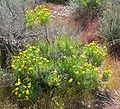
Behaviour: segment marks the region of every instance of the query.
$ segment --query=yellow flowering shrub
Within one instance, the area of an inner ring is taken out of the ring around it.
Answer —
[[[106,71],[101,73],[98,69],[98,68],[103,62],[106,55],[106,47],[99,46],[96,41],[89,44],[83,45],[79,40],[74,38],[70,38],[68,34],[63,35],[65,36],[58,39],[56,37],[54,45],[51,42],[49,46],[44,40],[40,40],[39,44],[32,46],[30,44],[26,45],[26,49],[24,50],[20,50],[18,55],[12,57],[12,61],[11,66],[15,75],[16,82],[15,84],[16,88],[13,92],[20,97],[23,97],[27,99],[39,96],[37,94],[41,92],[39,91],[45,92],[54,88],[58,87],[60,88],[66,86],[75,87],[79,88],[84,91],[89,91],[95,88],[101,80],[107,80],[110,75],[111,70],[107,69]],[[102,77],[100,77],[102,73],[103,73]]]
[[[55,68],[55,70],[50,72],[48,76],[45,77],[47,78],[45,78],[47,83],[48,83],[49,86],[54,86],[52,85],[57,86],[59,86],[61,82],[62,76],[58,74],[57,70]]]
[[[92,43],[88,44],[86,44],[85,53],[85,55],[88,61],[90,60],[91,64],[94,66],[100,67],[98,66],[102,65],[104,59],[107,53],[106,54],[107,50],[105,46],[103,47],[102,47],[96,44],[98,43],[94,41]]]
[[[17,82],[16,81],[15,85],[18,90],[15,89],[13,92],[20,97],[25,97],[27,100],[28,98],[33,96],[36,90],[39,90],[38,86],[39,85],[35,83],[39,81],[40,81],[39,75],[42,78],[44,76],[43,71],[45,71],[47,72],[48,68],[49,69],[47,65],[49,62],[49,60],[47,58],[40,56],[40,49],[34,46],[30,46],[30,44],[26,45],[26,50],[20,50],[18,55],[17,56],[13,56],[11,66],[13,69],[14,74],[15,72],[15,78]],[[37,81],[35,80],[38,79]],[[31,87],[32,86],[34,87]],[[24,92],[26,93],[23,93]]]
[[[57,38],[55,41],[55,48],[58,48],[60,54],[59,58],[57,60],[56,65],[57,63],[57,68],[62,75],[66,81],[66,85],[67,83],[68,85],[81,88],[81,90],[87,90],[87,91],[95,88],[98,84],[102,78],[99,78],[100,72],[98,69],[99,66],[102,65],[102,64],[107,53],[105,52],[107,51],[106,47],[99,46],[97,43],[99,42],[93,42],[84,46],[77,40],[73,38],[70,38],[68,34],[65,34],[65,36],[60,38],[59,41]]]
[[[106,68],[103,73],[102,77],[101,77],[103,81],[107,81],[111,75],[112,71],[110,69],[111,66],[108,67],[110,68]]]
[[[31,10],[31,9],[27,11],[26,11],[25,15],[27,22],[26,27],[31,28],[33,27],[31,26],[38,24],[43,25],[47,23],[48,23],[51,18],[51,14],[49,9],[45,8],[45,6],[43,5],[39,5],[33,10]]]
[[[49,61],[50,60],[46,60],[48,59],[41,56],[39,56],[39,53],[40,49],[35,47],[36,46],[31,46],[27,45],[26,48],[26,50],[25,51],[21,51],[20,49],[20,51],[18,55],[19,56],[13,56],[13,60],[11,64],[12,68],[15,69],[16,72],[23,73],[28,72],[25,74],[32,73],[30,74],[35,74],[36,72],[36,74],[41,70],[46,67],[46,66]],[[37,72],[36,70],[37,68]]]
[[[27,77],[28,78],[26,78],[23,80],[22,80],[19,78],[18,77],[18,81],[19,82],[15,83],[16,88],[13,90],[13,93],[16,93],[14,94],[21,98],[25,98],[27,100],[32,96],[30,95],[34,95],[31,93],[34,93],[30,90],[32,89],[31,84],[32,86],[31,81],[31,79]]]

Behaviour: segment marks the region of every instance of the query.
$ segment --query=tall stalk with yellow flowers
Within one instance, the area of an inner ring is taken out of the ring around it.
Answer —
[[[26,17],[27,22],[26,27],[30,29],[32,29],[33,26],[39,24],[42,26],[44,26],[45,33],[45,37],[48,43],[50,44],[49,40],[48,39],[48,35],[47,28],[46,24],[50,21],[51,17],[51,14],[49,9],[45,8],[45,6],[44,5],[40,5],[38,6],[33,10],[29,9],[31,10],[26,11],[25,17]]]

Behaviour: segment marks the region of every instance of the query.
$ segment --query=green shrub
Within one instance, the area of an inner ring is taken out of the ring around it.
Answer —
[[[42,77],[43,76],[39,76],[44,72],[48,70],[46,70],[48,66],[46,66],[49,61],[45,58],[39,56],[39,53],[40,49],[35,47],[36,46],[31,46],[27,45],[26,47],[27,47],[25,51],[21,51],[20,49],[20,52],[18,56],[14,56],[13,59],[12,64],[12,68],[14,68],[15,76],[15,77],[17,81],[17,83],[15,84],[17,87],[14,91],[16,95],[19,95],[21,97],[25,97],[25,95],[27,99],[32,96],[35,96],[36,93],[35,92],[39,90],[40,90],[39,83],[37,83],[39,79],[39,82]],[[42,81],[41,82],[42,84]],[[29,91],[30,90],[32,91]]]
[[[73,3],[72,3],[74,7],[78,7],[76,8],[80,7],[80,13],[79,11],[80,15],[80,16],[85,17],[83,16],[88,16],[88,14],[90,18],[92,14],[92,17],[94,17],[98,15],[101,15],[101,13],[105,8],[107,4],[107,1],[105,0],[72,0]]]
[[[46,44],[48,42],[41,40],[40,43],[35,46],[30,46],[29,44],[27,45],[25,50],[20,50],[19,54],[17,56],[13,56],[11,65],[13,69],[15,80],[16,78],[16,88],[13,92],[20,97],[28,99],[31,98],[31,99],[38,96],[36,95],[41,92],[46,92],[44,91],[50,90],[56,87],[62,88],[67,86],[79,88],[83,91],[89,91],[95,88],[102,78],[99,78],[99,72],[98,67],[103,63],[105,55],[106,55],[106,48],[97,45],[96,42],[93,42],[84,46],[83,45],[77,38],[70,38],[67,33],[64,36],[59,39],[56,38],[54,44],[50,43],[50,45]]]
[[[103,17],[100,23],[100,29],[99,27],[100,37],[101,37],[105,39],[108,45],[111,45],[112,43],[112,45],[120,42],[120,35],[119,37],[120,33],[120,8],[116,6],[117,7],[115,7],[112,9],[108,9],[105,11],[103,11]]]
[[[87,47],[87,49],[85,51],[85,55],[89,61],[90,61],[93,66],[100,67],[98,66],[102,65],[104,59],[106,54],[107,49],[104,45],[104,48],[103,48],[98,45],[95,45],[97,44],[93,41],[92,43],[86,45]]]

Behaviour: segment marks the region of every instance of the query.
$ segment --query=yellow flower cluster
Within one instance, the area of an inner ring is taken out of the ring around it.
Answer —
[[[99,45],[95,44],[99,42],[97,41],[93,41],[92,43],[88,44],[85,45],[89,48],[90,52],[91,50],[95,50],[93,51],[96,55],[98,53],[102,56],[106,56],[106,52],[107,50],[106,46],[102,47],[105,49],[102,49]],[[105,51],[104,52],[104,50],[105,50]]]
[[[103,74],[99,75],[99,78],[103,80],[103,81],[107,81],[111,75],[112,74],[112,70],[111,72],[110,67],[108,67],[104,70]]]
[[[16,86],[19,86],[21,83],[20,79],[18,77],[18,83],[15,83]]]
[[[100,71],[99,71],[97,67],[92,65],[93,64],[86,62],[84,62],[80,65],[74,65],[73,67],[75,71],[74,72],[70,79],[67,81],[70,83],[72,83],[76,85],[80,85],[84,83],[84,81],[87,85],[87,82],[91,81],[89,80],[90,79],[93,79],[91,78],[96,77],[96,79],[98,75]],[[88,81],[87,78],[89,78]],[[81,80],[82,77],[82,82]]]
[[[104,45],[104,47],[98,45],[96,41],[91,42],[93,43],[87,44],[86,45],[85,50],[85,54],[86,58],[90,58],[91,60],[92,65],[96,66],[100,66],[102,63],[104,59],[107,54],[107,49]]]
[[[74,47],[70,46],[70,50]]]
[[[72,83],[73,82],[73,78],[70,78],[69,81],[69,83]],[[77,84],[80,85],[80,82],[78,80]]]
[[[31,9],[27,11],[26,12],[25,17],[26,15],[27,22],[26,26],[27,26],[36,22],[37,20],[38,22],[38,23],[43,25],[44,24],[45,24],[50,20],[51,14],[49,9],[45,8],[45,6],[43,5],[39,5],[33,10],[31,10]]]
[[[77,56],[73,55],[72,54],[73,58],[77,58],[75,57]]]
[[[44,57],[39,56],[39,53],[40,49],[34,46],[30,46],[30,45],[29,43],[26,47],[28,48],[24,51],[20,50],[19,55],[17,56],[13,56],[13,60],[11,64],[12,68],[19,72],[24,72],[25,70],[28,71],[33,71],[33,70],[37,68],[35,67],[40,67],[37,65],[44,66],[48,63],[49,63],[49,59],[48,61],[47,58],[42,58]]]
[[[30,44],[26,45],[26,50],[22,51],[24,50],[20,50],[18,55],[17,56],[13,56],[12,60],[11,65],[15,72],[16,72],[21,75],[21,74],[25,75],[24,74],[28,76],[28,77],[27,76],[24,80],[19,78],[18,79],[16,84],[15,82],[16,89],[12,91],[14,92],[14,93],[20,97],[26,97],[24,98],[29,99],[30,96],[29,96],[32,92],[30,91],[32,87],[30,86],[32,86],[31,79],[29,78],[27,78],[31,75],[29,74],[36,74],[36,72],[41,70],[41,69],[46,67],[47,63],[49,63],[49,60],[48,59],[41,56],[40,55],[40,49],[34,46],[30,46]],[[57,83],[55,84],[59,85],[61,84]]]
[[[48,84],[49,86],[54,85],[59,86],[60,84],[61,78],[62,80],[61,75],[59,75],[56,69],[50,73],[48,77],[48,82],[49,80]]]
[[[108,76],[111,76],[112,72],[110,69],[110,68],[107,69],[103,72],[108,74]]]
[[[16,94],[17,95],[19,96],[17,97],[25,97],[28,101],[29,97],[30,91],[29,91],[31,87],[31,81],[30,83],[31,79],[27,77],[27,79],[26,77],[23,81],[19,78],[18,77],[18,82],[14,84],[16,85],[14,86],[17,86],[12,92]]]
[[[73,78],[70,78],[69,81],[70,84],[73,80]]]
[[[34,12],[34,11],[30,9],[31,10],[26,11],[26,14]]]

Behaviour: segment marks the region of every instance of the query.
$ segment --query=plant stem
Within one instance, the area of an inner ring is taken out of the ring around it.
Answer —
[[[46,24],[44,24],[45,32],[45,37],[46,39],[50,46],[50,43],[48,39],[47,29]]]

